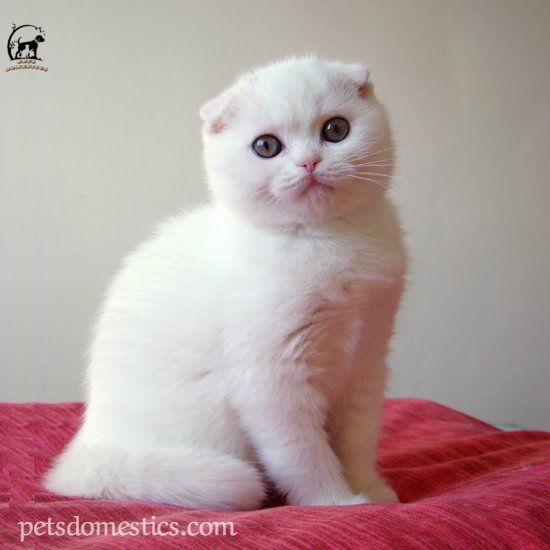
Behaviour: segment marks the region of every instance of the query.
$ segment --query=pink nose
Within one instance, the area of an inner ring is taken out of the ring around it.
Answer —
[[[309,173],[313,173],[316,167],[321,160],[319,157],[310,157],[298,163],[298,166],[304,167]]]

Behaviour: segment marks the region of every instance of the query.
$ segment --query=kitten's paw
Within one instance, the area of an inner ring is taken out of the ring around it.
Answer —
[[[294,502],[289,499],[289,504],[305,506],[341,506],[346,505],[367,504],[373,501],[365,494],[357,494],[350,492],[345,494],[319,496],[307,498],[301,498]]]
[[[393,489],[392,490],[383,479],[378,477],[368,482],[361,484],[361,486],[353,488],[365,494],[370,498],[371,502],[386,503],[399,503],[399,498]]]
[[[332,505],[349,505],[364,504],[368,504],[372,502],[372,501],[367,495],[363,493],[357,494],[351,493],[350,495],[345,497],[336,499]]]

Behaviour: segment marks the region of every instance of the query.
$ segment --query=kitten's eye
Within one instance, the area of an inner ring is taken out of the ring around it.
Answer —
[[[256,138],[252,144],[252,148],[257,155],[264,158],[272,158],[276,156],[281,152],[282,148],[282,144],[279,139],[272,135],[263,135]]]
[[[346,138],[350,130],[350,126],[349,122],[345,119],[341,117],[334,117],[336,118],[329,119],[324,125],[322,129],[322,135],[325,140],[332,143],[339,142]]]

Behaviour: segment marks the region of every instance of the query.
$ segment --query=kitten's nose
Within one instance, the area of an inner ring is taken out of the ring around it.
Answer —
[[[314,157],[309,157],[305,159],[304,159],[298,163],[298,166],[304,167],[309,173],[313,173],[317,165],[321,160],[321,158],[316,156]]]

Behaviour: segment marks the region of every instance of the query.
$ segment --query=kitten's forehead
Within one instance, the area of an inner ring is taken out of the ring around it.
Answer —
[[[241,106],[244,116],[248,119],[262,122],[273,127],[306,124],[319,117],[328,114],[336,114],[343,104],[355,97],[354,90],[328,65],[319,61],[306,59],[286,62],[261,68],[245,77],[239,86],[244,100]]]

